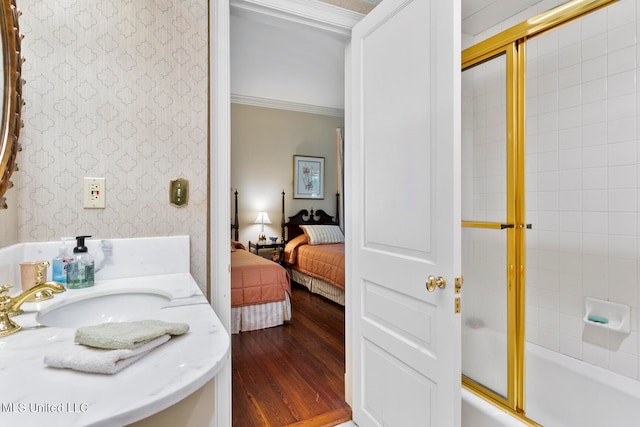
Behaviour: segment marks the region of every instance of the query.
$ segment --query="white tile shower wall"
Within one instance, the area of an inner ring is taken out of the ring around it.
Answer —
[[[207,163],[207,94],[208,82],[207,59],[207,2],[203,0],[167,1],[76,0],[52,1],[17,0],[23,12],[20,23],[25,37],[22,45],[26,62],[24,66],[24,97],[27,103],[23,109],[24,127],[21,138],[24,149],[19,158],[20,173],[14,174],[17,187],[19,215],[19,242],[46,241],[83,233],[99,238],[142,237],[187,234],[191,236],[191,273],[204,291],[206,284]],[[102,210],[83,210],[81,192],[83,176],[106,177],[107,207]],[[190,180],[190,197],[187,207],[175,208],[168,204],[168,183],[178,175]]]
[[[534,227],[527,235],[527,337],[529,341],[635,379],[640,379],[640,343],[638,339],[638,310],[640,299],[638,277],[640,242],[638,231],[640,220],[638,201],[640,190],[638,139],[638,106],[640,95],[637,89],[639,45],[636,39],[640,22],[640,1],[622,0],[614,4],[530,41],[527,47],[526,152],[527,220]],[[624,336],[586,326],[582,322],[585,297],[594,297],[632,306],[632,332]],[[475,42],[556,5],[556,1],[543,3],[476,38]]]

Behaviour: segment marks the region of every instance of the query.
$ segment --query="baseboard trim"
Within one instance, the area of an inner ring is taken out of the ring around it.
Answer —
[[[351,420],[352,418],[352,410],[348,407],[343,407],[327,413],[319,415],[309,419],[290,424],[283,427],[332,427]]]

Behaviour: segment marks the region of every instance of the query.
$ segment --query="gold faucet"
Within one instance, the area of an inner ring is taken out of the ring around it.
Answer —
[[[34,266],[36,270],[35,275],[35,282],[32,286],[43,284],[46,280],[45,275],[46,270],[50,264],[48,261],[43,261]],[[39,291],[29,297],[26,301],[29,302],[38,302],[47,300],[53,298],[52,293],[47,289]],[[12,312],[10,315],[14,315]]]
[[[21,326],[15,323],[10,317],[17,315],[22,313],[21,305],[31,297],[37,293],[46,290],[56,293],[64,292],[66,289],[63,285],[57,282],[46,282],[37,285],[22,293],[14,297],[8,297],[8,291],[13,286],[9,285],[0,286],[0,337],[8,336],[20,330]]]

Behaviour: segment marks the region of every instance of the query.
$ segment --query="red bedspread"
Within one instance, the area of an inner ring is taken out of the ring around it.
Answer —
[[[297,253],[294,268],[300,272],[324,281],[329,283],[343,290],[345,289],[345,268],[344,243],[339,243],[335,244],[327,244],[317,245],[303,244],[297,247]]]
[[[231,252],[231,306],[235,307],[272,302],[285,300],[285,292],[290,294],[291,290],[288,272],[278,264],[242,249],[238,249]]]

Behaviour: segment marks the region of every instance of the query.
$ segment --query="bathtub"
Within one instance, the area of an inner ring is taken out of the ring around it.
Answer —
[[[526,411],[528,416],[546,427],[564,426],[569,427],[635,426],[640,425],[640,382],[533,344],[527,344],[527,352]]]
[[[463,388],[461,395],[462,399],[461,403],[462,411],[462,427],[525,427],[528,425],[523,423],[509,413],[505,412],[469,391]]]
[[[534,344],[526,343],[526,416],[545,427],[587,427],[618,426],[623,427],[640,425],[640,382],[561,354],[549,350]],[[503,412],[467,390],[462,389],[462,427],[513,427],[526,425],[507,413]],[[500,340],[500,335],[485,328],[474,330],[484,338]]]

